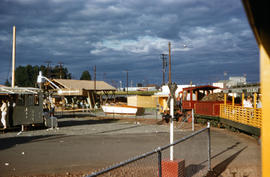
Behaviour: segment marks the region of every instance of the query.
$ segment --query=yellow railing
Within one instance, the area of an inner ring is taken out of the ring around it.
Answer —
[[[262,122],[262,113],[261,108],[253,109],[255,108],[245,108],[241,106],[236,106],[220,104],[220,117],[226,119],[231,120],[235,122],[241,123],[247,125],[259,128],[261,128]]]

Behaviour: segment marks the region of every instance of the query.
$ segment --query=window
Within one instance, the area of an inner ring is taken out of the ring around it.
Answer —
[[[24,106],[25,104],[25,95],[18,95],[17,99],[17,103],[15,103],[19,106]]]
[[[34,95],[34,105],[37,106],[39,105],[39,95]]]

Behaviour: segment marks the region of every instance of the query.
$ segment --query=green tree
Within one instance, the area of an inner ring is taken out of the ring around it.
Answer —
[[[62,80],[63,79],[70,79],[71,77],[71,73],[69,73],[67,68],[63,68],[58,66],[51,68],[52,67],[49,68],[43,65],[39,66],[37,65],[35,66],[29,65],[25,66],[19,66],[16,68],[15,75],[15,85],[22,87],[34,87],[36,86],[37,78],[39,71],[42,71],[42,73],[45,77],[59,79],[61,75]],[[50,76],[50,77],[48,76],[49,74]]]
[[[80,80],[91,80],[91,76],[89,72],[87,71],[83,71],[82,76],[81,74]]]

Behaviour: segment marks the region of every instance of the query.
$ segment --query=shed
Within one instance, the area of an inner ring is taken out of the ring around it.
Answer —
[[[129,106],[133,106],[147,108],[156,108],[157,104],[158,104],[157,102],[157,98],[152,96],[142,96],[137,95],[133,96],[130,96],[127,98],[127,102]]]
[[[102,94],[106,95],[106,103],[108,96],[108,92],[113,92],[113,94],[116,90],[116,88],[107,83],[103,81],[87,80],[82,80],[62,79],[53,79],[52,81],[55,85],[59,87],[60,88],[57,88],[52,84],[49,82],[45,83],[48,85],[55,91],[54,95],[61,96],[76,96],[87,97],[87,100],[90,105],[91,108],[93,108],[96,102],[96,92],[102,92]],[[100,96],[100,102],[102,102],[102,98]]]
[[[58,95],[68,96],[69,95],[83,96],[87,96],[87,91],[101,91],[103,92],[116,91],[116,88],[107,83],[103,81],[82,80],[80,80],[62,79],[53,79],[52,82],[54,82],[58,87],[59,85],[60,90],[57,91]]]

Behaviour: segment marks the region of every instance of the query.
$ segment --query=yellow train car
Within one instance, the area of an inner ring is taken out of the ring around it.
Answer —
[[[270,4],[269,0],[261,0],[257,1],[253,0],[242,0],[251,27],[255,36],[260,52],[260,79],[261,83],[262,103],[262,122],[261,129],[262,151],[262,177],[270,177],[270,172],[269,168],[270,166],[270,148],[269,150],[270,144],[270,25],[269,21],[270,13],[270,9],[269,11]]]

